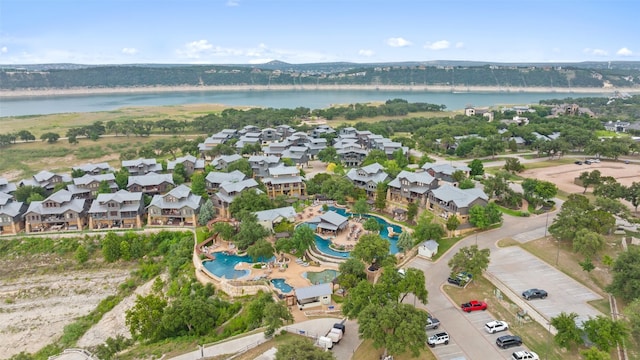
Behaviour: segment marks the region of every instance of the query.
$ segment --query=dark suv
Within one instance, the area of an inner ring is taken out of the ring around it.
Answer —
[[[496,345],[501,348],[504,349],[515,346],[519,346],[522,345],[522,340],[519,336],[511,335],[503,335],[505,336],[501,336],[496,339]]]
[[[534,299],[538,298],[540,299],[544,299],[546,298],[548,294],[545,290],[537,289],[533,288],[535,289],[530,289],[523,292],[522,295],[526,300]]]

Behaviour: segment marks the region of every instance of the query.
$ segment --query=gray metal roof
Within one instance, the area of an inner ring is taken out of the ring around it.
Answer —
[[[339,226],[348,221],[348,218],[341,215],[334,211],[328,211],[318,217],[324,222],[326,222],[334,225]]]
[[[254,212],[257,217],[258,221],[273,221],[279,217],[282,217],[286,219],[294,219],[296,215],[296,211],[293,207],[289,206],[290,207],[285,207],[267,210]]]
[[[129,176],[128,181],[127,187],[136,184],[142,186],[150,186],[162,184],[164,182],[171,183],[169,184],[174,184],[172,174],[163,174],[149,173],[145,175],[135,176]]]
[[[459,208],[466,207],[472,202],[479,198],[483,199],[488,201],[488,197],[480,188],[462,189],[449,185],[444,185],[436,189],[431,190],[433,196],[439,200],[447,202],[452,202]]]
[[[31,202],[26,213],[30,213],[31,212],[42,215],[58,214],[62,214],[69,210],[81,213],[84,209],[85,199],[72,199],[72,193],[66,190],[60,190],[42,201],[35,201]],[[52,201],[60,205],[57,207],[44,207],[43,204],[49,201]]]
[[[74,185],[79,186],[87,185],[93,182],[97,182],[99,183],[103,181],[111,182],[115,182],[115,177],[113,173],[109,173],[105,174],[101,174],[95,175],[86,174],[81,177],[77,178],[73,178]]]
[[[330,283],[323,283],[306,287],[298,288],[294,289],[294,293],[297,299],[301,300],[315,298],[323,296],[331,295],[333,293],[332,284]]]
[[[420,245],[426,248],[431,251],[437,251],[438,249],[439,244],[434,240],[429,240],[422,242]]]
[[[435,178],[426,172],[415,173],[403,170],[398,175],[398,176],[389,183],[389,187],[400,188],[402,185],[400,180],[405,179],[410,183],[410,186],[413,190],[413,187],[421,187],[428,186],[434,182]]]
[[[239,170],[235,170],[229,173],[219,172],[211,172],[206,176],[205,180],[211,183],[216,184],[221,184],[225,182],[236,182],[244,180],[247,176]]]
[[[164,195],[154,195],[153,199],[148,207],[157,207],[161,209],[181,209],[185,207],[188,207],[195,210],[199,209],[202,197],[191,193],[191,189],[185,185],[181,184]]]
[[[167,169],[169,170],[173,170],[178,163],[182,163],[189,162],[193,163],[195,169],[204,169],[205,165],[205,163],[203,159],[199,159],[192,155],[187,155],[185,156],[176,158],[175,160],[167,162]]]

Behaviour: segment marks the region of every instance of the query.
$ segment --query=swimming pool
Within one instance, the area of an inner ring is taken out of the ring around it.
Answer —
[[[223,252],[217,252],[213,254],[216,260],[207,260],[203,262],[203,266],[211,273],[221,278],[232,279],[238,279],[246,276],[250,274],[250,270],[236,270],[235,267],[238,263],[242,262],[251,263],[252,261],[251,257],[247,256],[230,255]]]
[[[362,217],[366,218],[373,217],[378,223],[382,225],[382,229],[380,232],[380,236],[384,239],[388,240],[390,244],[390,254],[395,254],[399,252],[397,245],[398,236],[402,231],[402,227],[394,224],[390,224],[384,219],[377,216],[367,214],[363,214]],[[324,253],[330,256],[336,257],[347,258],[350,256],[349,252],[342,252],[334,250],[329,247],[330,241],[316,235],[316,246],[320,252]],[[353,214],[349,212],[344,208],[340,208],[332,206],[328,206],[328,211],[334,211],[343,216],[348,217],[352,216]],[[393,237],[389,237],[388,229],[390,226],[395,234]]]
[[[327,269],[319,272],[305,272],[301,275],[310,281],[314,285],[324,283],[328,283],[335,279],[340,273],[336,270],[331,269]]]
[[[291,292],[294,289],[287,283],[286,283],[285,279],[279,278],[275,278],[270,280],[271,283],[284,294]]]

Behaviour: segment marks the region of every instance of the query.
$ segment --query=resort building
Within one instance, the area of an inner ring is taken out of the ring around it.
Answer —
[[[211,161],[211,165],[215,167],[215,169],[220,170],[226,170],[229,165],[230,164],[243,158],[241,155],[237,154],[234,154],[230,155],[222,155],[215,158]]]
[[[144,212],[143,192],[131,192],[124,190],[120,190],[114,193],[104,194],[98,194],[96,199],[92,203],[88,212],[89,216],[89,229],[131,228],[142,228],[142,216]]]
[[[86,208],[87,202],[83,199],[74,199],[72,193],[67,190],[60,190],[41,201],[32,201],[24,215],[26,232],[48,231],[55,230],[79,230],[83,229],[86,223]]]
[[[253,178],[235,182],[227,182],[220,184],[219,191],[212,196],[212,200],[218,216],[223,217],[230,217],[229,207],[235,197],[239,195],[243,191],[252,191],[261,192],[258,188],[258,183]]]
[[[155,195],[147,208],[148,224],[153,225],[190,226],[195,226],[197,223],[197,217],[202,201],[202,197],[192,193],[190,188],[185,185],[180,185],[163,195]]]
[[[334,211],[327,211],[327,212],[310,220],[309,219],[309,223],[316,224],[316,232],[325,235],[331,235],[335,236],[340,232],[346,229],[348,224],[348,218],[341,215]]]
[[[140,158],[133,160],[126,160],[122,161],[122,167],[127,169],[129,175],[135,176],[144,175],[150,173],[159,173],[163,170],[161,164],[157,163],[156,159],[146,159]]]
[[[285,207],[267,210],[255,212],[254,214],[256,215],[258,223],[262,225],[265,228],[272,232],[274,231],[274,225],[283,221],[288,221],[292,224],[295,220],[296,216],[296,212],[293,207],[289,206],[290,207]]]
[[[103,162],[96,164],[90,163],[81,165],[76,167],[72,167],[72,171],[81,171],[89,175],[97,175],[116,171],[107,163]]]
[[[182,164],[188,177],[189,177],[196,171],[204,171],[205,163],[204,159],[199,159],[192,155],[187,155],[185,156],[176,158],[175,160],[167,162],[167,171],[173,173],[174,170],[177,164]]]
[[[323,283],[306,287],[295,288],[294,291],[295,296],[298,307],[301,310],[324,305],[331,305],[331,296],[333,293],[333,287],[331,283]]]
[[[0,235],[15,235],[24,229],[24,223],[22,214],[24,213],[27,208],[26,204],[14,201],[12,196],[4,192],[0,192]]]
[[[99,174],[95,175],[85,174],[83,177],[73,178],[73,184],[67,185],[67,189],[73,194],[74,198],[87,199],[93,199],[97,196],[100,185],[103,181],[107,183],[111,192],[117,191],[118,187],[115,181],[115,177],[113,173],[106,173],[104,174]]]
[[[222,184],[228,182],[238,182],[244,180],[247,176],[239,170],[235,170],[229,173],[221,172],[209,172],[205,178],[205,186],[208,194],[211,195],[218,191],[221,185]]]
[[[17,187],[15,183],[11,183],[9,182],[4,178],[0,177],[0,193],[3,193],[10,194],[16,191]]]
[[[462,224],[467,223],[469,218],[469,211],[471,207],[475,205],[486,206],[488,203],[488,197],[480,188],[462,189],[449,185],[444,185],[436,189],[432,189],[428,194],[428,201],[427,208],[436,214],[446,219],[452,216],[457,216]]]
[[[175,186],[173,179],[172,174],[162,174],[150,173],[142,176],[129,176],[128,181],[127,190],[131,192],[141,192],[147,195],[153,195],[166,193]]]
[[[299,198],[306,195],[306,184],[304,183],[304,179],[300,174],[300,170],[295,166],[285,166],[283,165],[269,169],[269,176],[262,179],[262,181],[266,188],[266,192],[269,197],[272,198],[282,195],[289,197],[295,197]]]
[[[21,180],[18,184],[19,187],[25,186],[29,186],[42,187],[49,194],[51,194],[57,184],[66,183],[71,182],[71,176],[64,174],[55,174],[45,170],[43,170],[34,175],[29,179],[25,179]]]
[[[428,191],[438,186],[438,180],[426,172],[415,173],[402,170],[397,177],[388,184],[387,201],[401,205],[407,205],[410,203],[414,202],[423,207],[426,205]]]
[[[368,199],[374,199],[375,197],[378,184],[391,180],[389,176],[384,170],[383,166],[378,163],[374,163],[357,169],[354,168],[350,169],[346,175],[353,183],[357,187],[366,191]]]
[[[249,162],[253,172],[254,177],[261,178],[269,176],[269,169],[280,165],[280,157],[272,155],[267,156],[263,155],[257,155],[249,157]]]
[[[471,169],[467,166],[463,165],[454,166],[450,164],[442,164],[426,163],[420,168],[428,173],[428,174],[441,181],[457,185],[457,183],[453,176],[456,171],[460,171],[464,174],[464,178],[469,178]]]

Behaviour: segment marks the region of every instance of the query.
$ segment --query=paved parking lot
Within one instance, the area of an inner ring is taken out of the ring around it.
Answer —
[[[526,302],[548,320],[562,312],[574,312],[579,315],[579,319],[583,320],[602,314],[586,302],[603,298],[599,295],[521,248],[513,246],[501,249],[491,254],[491,262],[487,271],[492,274],[508,287],[512,292],[511,297],[521,298],[521,293],[530,288],[538,288],[546,290],[549,294],[545,300],[537,299]]]

